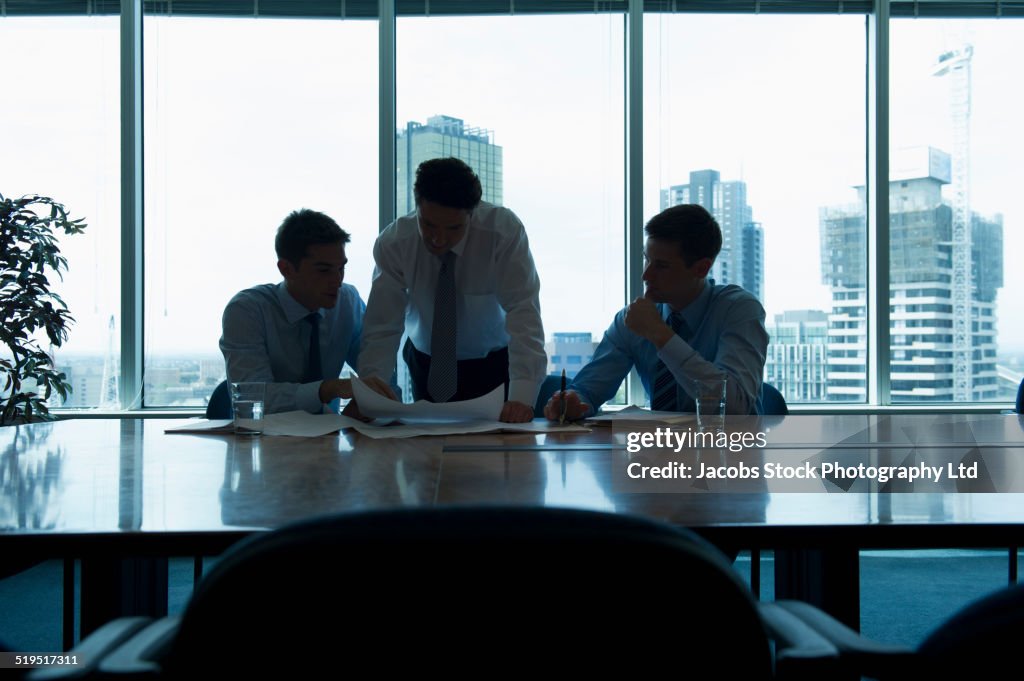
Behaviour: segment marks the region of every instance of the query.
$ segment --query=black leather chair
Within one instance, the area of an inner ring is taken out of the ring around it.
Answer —
[[[839,669],[855,678],[865,676],[876,679],[1002,679],[1020,664],[1019,646],[1024,638],[1024,584],[1018,584],[997,591],[966,606],[933,630],[916,649],[871,641],[808,604],[795,601],[779,601],[775,606],[793,614],[832,643],[839,651]]]
[[[228,385],[226,381],[222,381],[214,390],[207,405],[205,416],[206,419],[214,420],[233,419],[233,413]]]
[[[763,415],[789,415],[788,407],[782,394],[773,386],[766,382],[762,382],[761,395],[761,409],[760,413]]]
[[[165,617],[107,655],[99,670],[106,673],[147,672],[172,677],[192,676],[199,669],[215,678],[285,675],[290,678],[371,668],[389,674],[489,675],[498,672],[516,677],[545,673],[622,674],[640,678],[660,676],[668,666],[684,677],[758,679],[773,678],[773,661],[766,627],[748,590],[716,549],[690,532],[640,518],[577,510],[521,507],[464,507],[364,512],[309,520],[246,540],[226,553],[199,585],[179,623]],[[785,648],[774,660],[808,658],[786,653],[797,640],[824,659],[835,659],[835,650],[805,626],[775,639]],[[795,616],[775,611],[771,631],[786,630],[778,621]]]
[[[1019,386],[1016,399],[1015,408],[1016,413],[1020,414],[1024,414],[1024,379]]]

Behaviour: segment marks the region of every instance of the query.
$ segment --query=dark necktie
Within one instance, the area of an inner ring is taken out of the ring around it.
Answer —
[[[654,382],[651,389],[651,409],[657,411],[678,411],[680,406],[677,399],[678,385],[674,376],[665,364],[659,360],[657,364]],[[690,335],[688,326],[679,313],[673,313],[669,319],[670,326],[675,334],[687,341]]]
[[[323,374],[321,360],[319,336],[319,327],[320,315],[317,311],[306,316],[305,319],[310,324],[311,328],[307,367],[306,372],[303,379],[303,383],[306,383],[323,380]]]
[[[434,402],[446,402],[457,392],[456,329],[455,263],[456,254],[449,250],[441,258],[442,263],[437,283],[431,342],[431,362],[428,380],[428,390]]]

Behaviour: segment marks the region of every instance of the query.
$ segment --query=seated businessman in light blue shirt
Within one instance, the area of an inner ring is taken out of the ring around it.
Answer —
[[[330,411],[338,398],[352,398],[351,380],[338,378],[344,365],[356,366],[365,307],[356,289],[343,281],[346,262],[345,245],[351,238],[331,217],[319,212],[303,209],[289,214],[278,229],[275,241],[278,269],[284,279],[281,283],[260,285],[241,291],[230,300],[223,314],[220,347],[225,358],[228,382],[266,382],[265,409],[267,413],[302,410],[312,413]],[[387,384],[375,377],[366,381],[377,392],[395,399],[395,394]]]
[[[727,382],[726,410],[730,414],[756,414],[768,343],[763,306],[753,295],[736,285],[718,285],[707,276],[722,246],[721,229],[712,216],[700,205],[679,205],[667,209],[647,222],[644,272],[645,294],[617,313],[589,364],[580,371],[566,392],[566,417],[572,420],[588,416],[614,395],[631,368],[636,367],[654,409],[694,411],[691,381],[725,375]],[[561,413],[561,393],[557,391],[545,407],[545,417],[557,421]]]

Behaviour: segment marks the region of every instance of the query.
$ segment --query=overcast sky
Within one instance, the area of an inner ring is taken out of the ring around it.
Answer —
[[[276,279],[273,231],[289,210],[304,206],[326,211],[353,234],[347,280],[368,296],[377,219],[377,28],[374,22],[146,18],[146,183],[147,353],[217,352],[220,312],[235,290]],[[856,16],[650,16],[645,20],[644,218],[657,213],[659,188],[687,182],[690,170],[717,168],[723,180],[746,180],[753,214],[765,230],[765,302],[769,315],[788,309],[830,309],[830,294],[819,278],[819,208],[853,201],[864,176],[864,20]],[[399,19],[397,124],[445,113],[493,131],[504,152],[504,200],[525,222],[541,278],[545,331],[589,331],[599,335],[622,303],[623,147],[623,18],[590,14],[577,16]],[[33,79],[0,115],[5,157],[0,164],[0,193],[49,193],[90,222],[89,233],[65,243],[72,271],[62,289],[78,322],[67,349],[103,352],[107,343],[107,318],[119,308],[119,105],[117,18],[0,19],[0,71],[8,84]],[[1015,67],[1024,61],[1023,23],[1007,20],[970,22],[973,51],[971,202],[975,211],[1004,215],[1004,253],[1021,252],[1023,210],[1016,181],[1024,142],[1018,123],[1024,116]],[[929,75],[939,53],[961,40],[948,29],[957,23],[901,19],[892,24],[892,146],[932,145],[951,152],[948,82]],[[999,348],[1024,348],[1024,321],[1004,300],[1024,283],[1022,271],[1006,269],[999,310]]]

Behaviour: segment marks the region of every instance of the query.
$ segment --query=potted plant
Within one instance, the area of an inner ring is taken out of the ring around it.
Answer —
[[[64,206],[50,198],[36,195],[27,195],[17,199],[9,199],[0,194],[0,343],[0,425],[51,418],[46,403],[54,391],[64,399],[72,389],[65,374],[54,369],[52,358],[40,347],[36,332],[42,329],[53,346],[61,346],[68,334],[68,325],[74,321],[62,299],[50,289],[49,272],[61,276],[67,269],[67,260],[61,255],[57,239],[60,231],[67,235],[79,234],[87,227],[82,219],[70,219]]]

